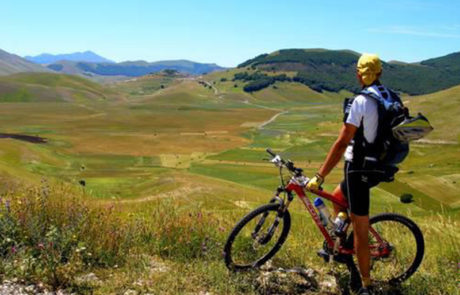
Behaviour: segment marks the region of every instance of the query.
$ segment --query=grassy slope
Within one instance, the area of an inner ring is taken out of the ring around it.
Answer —
[[[110,204],[111,197],[117,199],[126,214],[143,214],[161,204],[167,212],[172,201],[179,209],[178,218],[196,207],[213,216],[223,227],[218,239],[221,244],[233,224],[250,209],[268,201],[278,182],[276,170],[262,161],[266,156],[263,148],[270,146],[304,167],[309,176],[317,170],[335,136],[340,125],[341,100],[348,93],[317,93],[301,85],[282,83],[254,95],[245,93],[231,81],[221,82],[221,77],[232,77],[233,71],[215,73],[200,78],[212,84],[214,88],[204,87],[195,80],[175,81],[163,90],[143,95],[137,94],[124,102],[84,104],[4,103],[0,109],[1,123],[5,131],[39,135],[51,139],[48,145],[36,145],[9,140],[0,140],[0,167],[2,179],[12,187],[20,185],[21,181],[38,183],[41,177],[52,177],[74,184],[82,179],[86,180],[86,192],[97,199],[94,204]],[[410,294],[433,294],[441,286],[447,290],[454,287],[455,267],[450,266],[459,248],[455,225],[455,211],[444,212],[453,215],[453,219],[437,216],[439,204],[424,189],[415,183],[419,175],[431,173],[430,177],[453,180],[459,168],[451,160],[458,156],[458,145],[423,144],[413,148],[413,153],[399,175],[402,181],[393,188],[373,189],[372,212],[392,211],[408,214],[419,224],[426,235],[427,253],[423,267],[403,289]],[[124,269],[94,270],[101,276],[105,276],[104,285],[95,288],[101,293],[121,292],[129,288],[177,293],[207,291],[219,293],[253,293],[250,276],[228,274],[219,257],[220,249],[218,245],[210,250],[211,256],[183,259],[180,253],[188,247],[179,243],[175,246],[167,244],[151,252],[160,256],[171,270],[166,274],[145,272],[136,264],[127,264]],[[291,208],[293,216],[293,228],[288,241],[276,259],[276,264],[282,266],[307,265],[317,269],[328,270],[313,253],[321,246],[322,240],[299,202],[294,202]],[[422,100],[438,99],[437,104],[442,108],[444,95],[440,94],[439,99],[435,96],[410,98],[411,109],[416,112],[417,100],[423,108]],[[402,205],[396,196],[409,189],[415,194],[416,204]],[[330,189],[342,178],[340,169],[336,169],[329,178],[325,188]],[[140,278],[156,284],[140,287],[134,284]],[[458,130],[455,123],[437,127],[444,134],[444,129]],[[261,128],[261,124],[280,112],[285,112]],[[439,119],[437,113],[427,114],[434,124]],[[187,231],[189,223],[179,224],[179,229]],[[441,183],[434,181],[432,187],[441,189]],[[137,84],[127,85],[133,89],[144,86]],[[180,252],[168,251],[167,247],[174,247]],[[427,152],[434,156],[427,159]]]
[[[101,101],[108,99],[114,99],[119,97],[115,93],[105,88],[98,84],[77,76],[65,75],[46,73],[21,73],[8,76],[0,77],[0,101],[4,102],[76,102]]]
[[[8,75],[20,72],[49,72],[50,70],[40,65],[30,62],[25,59],[13,54],[11,54],[0,49],[0,75]]]

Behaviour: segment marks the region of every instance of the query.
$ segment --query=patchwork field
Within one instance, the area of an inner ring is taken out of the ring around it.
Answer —
[[[40,185],[45,178],[52,182],[63,182],[82,192],[91,204],[120,206],[122,214],[144,214],[148,208],[172,203],[181,214],[198,211],[215,216],[223,230],[215,234],[223,242],[232,225],[248,211],[268,201],[279,181],[276,169],[266,161],[265,148],[270,147],[306,170],[306,175],[313,175],[320,166],[340,127],[342,99],[351,93],[318,93],[303,85],[280,82],[254,94],[244,93],[240,85],[231,80],[235,69],[194,78],[154,76],[102,86],[70,77],[46,74],[4,77],[0,81],[0,124],[2,133],[30,135],[46,139],[46,143],[38,144],[12,139],[0,139],[0,176],[3,184],[2,191],[19,190],[26,185]],[[424,293],[422,287],[410,291],[411,287],[431,279],[447,288],[454,288],[455,267],[445,270],[445,282],[431,277],[430,272],[440,275],[443,261],[436,258],[444,253],[451,264],[458,252],[460,238],[454,228],[458,221],[460,188],[460,138],[459,119],[460,87],[429,95],[405,98],[412,112],[421,111],[429,118],[436,130],[424,140],[413,144],[411,154],[402,166],[396,182],[382,185],[373,190],[371,213],[389,211],[407,214],[416,220],[427,235],[427,262],[403,291],[412,294],[447,294],[433,292],[436,288],[429,289]],[[161,274],[156,275],[157,288],[173,286],[170,293],[210,290],[219,293],[240,293],[239,284],[245,285],[244,292],[255,293],[240,276],[230,276],[231,286],[226,286],[228,275],[218,257],[201,260],[196,258],[185,270],[185,277],[203,276],[203,281],[194,286]],[[282,265],[309,265],[321,270],[325,268],[313,252],[322,245],[322,240],[303,210],[299,201],[292,205],[293,223],[292,235],[274,263]],[[433,228],[429,225],[443,223],[450,228],[446,237],[453,245],[445,250],[435,240],[442,238],[442,228]],[[186,265],[169,252],[163,257],[176,274]],[[342,178],[341,163],[326,181],[325,189],[332,189]],[[399,195],[413,193],[414,203],[400,204]],[[112,290],[107,284],[100,292],[119,292],[122,287],[114,283]],[[50,100],[39,92],[39,88],[56,97]],[[215,271],[214,275],[205,271],[206,264]]]

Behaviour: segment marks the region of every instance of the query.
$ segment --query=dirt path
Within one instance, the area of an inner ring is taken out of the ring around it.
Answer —
[[[213,89],[214,93],[214,94],[217,98],[222,99],[224,98],[222,94],[220,92],[211,82],[204,80],[202,80],[203,82],[204,83],[209,87]]]
[[[273,116],[268,120],[264,122],[258,126],[258,129],[262,129],[267,125],[271,123],[276,120],[278,116],[288,113],[290,111],[285,111],[278,113]]]
[[[243,101],[244,104],[247,104],[255,106],[261,108],[272,110],[280,111],[282,109],[274,108],[262,105],[252,103],[247,100]]]

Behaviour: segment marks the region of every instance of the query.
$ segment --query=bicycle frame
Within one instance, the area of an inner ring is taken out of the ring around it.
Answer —
[[[334,248],[335,244],[334,240],[320,220],[320,218],[308,196],[306,194],[305,189],[305,185],[301,184],[300,185],[294,176],[285,188],[285,191],[289,194],[295,193],[302,201],[319,229],[323,235],[328,246],[332,249]],[[391,250],[387,247],[387,244],[371,226],[369,229],[371,233],[376,239],[378,243],[378,247],[371,247],[371,256],[376,257],[382,257],[388,255]],[[344,208],[348,208],[348,203],[342,195],[336,196],[321,190],[310,191],[310,192],[320,197],[328,200]],[[336,251],[341,254],[351,255],[355,253],[353,247],[352,249],[348,249],[340,245]]]

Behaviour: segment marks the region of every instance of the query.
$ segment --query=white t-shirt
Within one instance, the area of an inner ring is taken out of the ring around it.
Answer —
[[[363,128],[363,133],[365,138],[368,143],[373,143],[375,139],[377,134],[378,122],[378,103],[375,99],[362,95],[358,95],[354,100],[351,106],[349,114],[345,123],[353,125],[359,128],[362,122]],[[381,86],[374,85],[367,88],[366,90],[373,92],[379,96],[384,98],[390,95],[388,91],[385,87]],[[352,161],[353,157],[353,146],[349,145],[345,152],[345,160]]]

